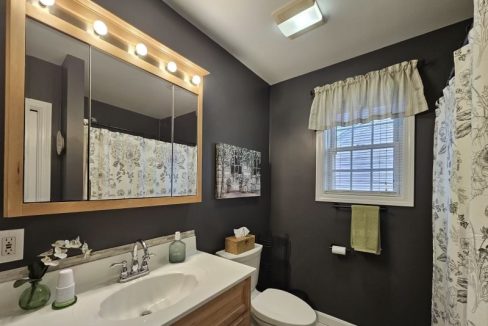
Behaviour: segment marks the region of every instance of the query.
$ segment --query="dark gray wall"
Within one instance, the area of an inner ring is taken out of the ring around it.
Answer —
[[[115,127],[130,130],[135,135],[146,137],[144,138],[158,139],[159,135],[159,120],[155,118],[128,110],[114,106],[110,104],[94,100],[91,100],[91,117],[96,119],[97,123],[102,125]],[[92,123],[92,126],[99,127],[98,125]],[[118,131],[115,129],[107,128],[113,131]]]
[[[466,21],[296,78],[272,86],[270,100],[270,139],[272,176],[271,219],[271,228],[274,233],[289,233],[292,242],[291,265],[291,286],[306,291],[317,309],[326,313],[362,326],[417,326],[430,325],[430,310],[432,263],[431,199],[434,104],[446,82],[452,66],[452,51],[461,46],[466,34]],[[330,203],[315,202],[315,133],[307,129],[311,100],[310,92],[314,87],[378,69],[406,60],[416,58],[423,61],[420,69],[430,110],[416,118],[416,145],[415,208],[390,207],[381,217],[382,252],[381,256],[356,253],[343,257],[332,255],[329,248],[330,244],[349,245],[350,225],[350,212],[336,211]]]
[[[56,152],[56,137],[57,131],[61,129],[62,83],[62,68],[59,66],[32,56],[26,56],[26,72],[25,97],[52,103],[52,140],[51,147],[52,151],[51,158],[51,201],[57,201],[61,200],[61,161]]]
[[[174,122],[174,134],[173,138],[175,143],[184,144],[191,146],[195,146],[197,142],[197,112],[191,112],[186,114],[175,117]]]
[[[63,91],[62,102],[62,117],[61,122],[62,128],[62,132],[65,138],[65,146],[64,153],[62,157],[62,173],[61,181],[62,187],[62,201],[70,201],[83,200],[84,178],[84,129],[83,125],[85,100],[85,61],[71,55],[67,55],[62,64],[63,79],[62,86]],[[56,151],[55,147],[51,150]]]
[[[20,263],[1,264],[0,271],[22,265],[47,248],[52,241],[74,237],[78,234],[96,250],[132,242],[139,238],[145,239],[172,233],[178,230],[196,229],[198,237],[198,248],[211,253],[224,247],[224,237],[232,234],[232,228],[245,225],[258,234],[267,230],[269,223],[269,171],[268,166],[269,86],[229,54],[159,0],[97,0],[96,2],[128,22],[134,25],[174,50],[207,69],[211,74],[205,78],[203,113],[203,203],[196,204],[71,214],[10,219],[0,219],[0,229],[25,228],[25,260]],[[215,145],[218,141],[261,151],[263,156],[262,196],[258,198],[214,200],[215,166]],[[0,77],[0,98],[4,98],[5,1],[0,1]],[[3,154],[3,112],[0,123],[0,141]],[[4,101],[0,101],[1,113]],[[1,162],[3,172],[3,155]],[[3,188],[0,193],[3,198]]]

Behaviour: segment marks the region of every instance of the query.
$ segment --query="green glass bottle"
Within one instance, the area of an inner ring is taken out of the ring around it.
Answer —
[[[182,241],[181,240],[181,236],[180,232],[176,232],[175,235],[175,240],[170,244],[169,249],[169,261],[172,263],[181,263],[181,262],[185,261],[186,255],[186,244]]]
[[[42,284],[37,280],[31,282],[30,287],[23,291],[20,297],[19,301],[19,305],[22,309],[27,310],[31,310],[40,308],[44,306],[49,301],[51,294],[50,290],[46,285]]]

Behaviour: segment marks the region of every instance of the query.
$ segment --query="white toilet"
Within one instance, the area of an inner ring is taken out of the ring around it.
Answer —
[[[255,288],[258,280],[262,247],[260,244],[255,244],[255,248],[251,250],[238,255],[231,254],[222,250],[216,253],[218,256],[256,268],[256,270],[251,276],[251,296],[252,318],[254,323],[261,326],[310,326],[315,325],[317,317],[315,311],[305,302],[299,298],[287,292],[276,289],[267,289],[261,293]]]

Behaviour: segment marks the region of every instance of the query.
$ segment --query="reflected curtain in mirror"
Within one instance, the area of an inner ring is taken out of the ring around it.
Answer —
[[[113,132],[106,129],[91,127],[90,132],[90,199],[94,200],[111,199],[171,196],[171,167],[172,147],[171,143],[131,135],[118,132]]]
[[[197,180],[196,181],[197,171],[197,147],[174,143],[173,148],[173,196],[179,196],[192,195],[196,194]]]

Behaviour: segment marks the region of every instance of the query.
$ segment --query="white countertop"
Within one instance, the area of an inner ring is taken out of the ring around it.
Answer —
[[[157,326],[170,324],[183,317],[243,280],[249,277],[255,269],[251,267],[237,263],[202,252],[196,252],[183,263],[177,264],[165,264],[151,271],[149,275],[124,284],[112,283],[105,285],[77,294],[78,301],[74,306],[61,310],[53,310],[49,304],[37,311],[29,312],[18,310],[7,316],[3,314],[0,320],[0,325],[9,325],[20,326],[25,325],[74,326],[101,325],[105,326],[116,325],[153,325]],[[104,319],[100,316],[100,304],[109,296],[119,290],[150,278],[170,273],[190,273],[196,276],[198,284],[187,297],[172,306],[160,311],[156,311],[147,316],[134,319],[116,321]],[[10,298],[16,302],[19,298]],[[53,290],[51,296],[55,295]]]

